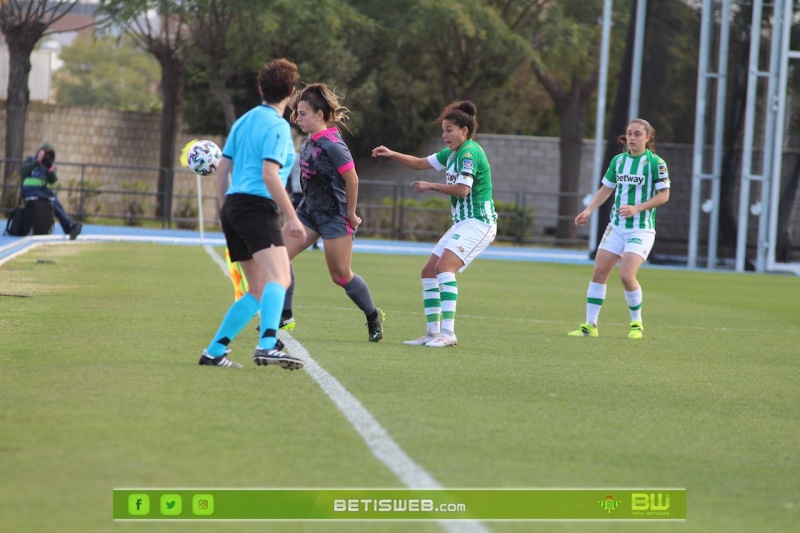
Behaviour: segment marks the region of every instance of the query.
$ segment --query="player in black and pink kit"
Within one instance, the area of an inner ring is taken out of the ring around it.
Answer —
[[[375,305],[366,282],[351,270],[353,240],[361,219],[356,213],[358,194],[358,177],[351,154],[335,124],[348,119],[348,109],[340,104],[337,95],[323,83],[307,85],[293,101],[291,118],[308,136],[302,147],[300,158],[300,180],[303,198],[297,208],[297,216],[306,228],[305,240],[286,233],[284,241],[291,260],[322,237],[329,272],[334,283],[344,288],[347,295],[365,314],[369,333],[368,340],[376,343],[383,338],[383,311]],[[286,295],[281,322],[282,329],[294,329],[293,307],[294,276],[292,272],[292,283]]]

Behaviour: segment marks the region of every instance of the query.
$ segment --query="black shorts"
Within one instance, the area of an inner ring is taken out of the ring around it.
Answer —
[[[235,262],[251,259],[254,253],[272,246],[284,246],[281,233],[281,223],[279,209],[273,200],[258,196],[246,194],[234,194],[226,197],[220,216],[222,228],[230,255],[231,261]]]

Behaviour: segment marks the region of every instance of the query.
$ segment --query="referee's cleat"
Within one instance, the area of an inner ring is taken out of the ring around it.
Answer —
[[[303,368],[304,364],[302,360],[292,356],[282,351],[283,344],[278,341],[275,348],[267,349],[256,348],[253,357],[255,363],[260,366],[277,365],[287,370],[295,370]]]
[[[385,319],[385,314],[382,309],[376,306],[376,313],[374,318],[368,319],[367,324],[369,334],[368,339],[371,342],[379,342],[383,337],[383,322]]]
[[[584,337],[598,337],[599,335],[598,328],[588,323],[581,324],[579,329],[572,331],[568,332],[567,336]]]
[[[220,357],[214,357],[208,354],[207,350],[203,349],[198,365],[211,366],[225,367],[232,368],[242,368],[242,365],[238,364],[227,357],[227,354]]]
[[[630,329],[628,334],[628,338],[638,340],[643,338],[643,326],[642,321],[632,321],[630,324]]]

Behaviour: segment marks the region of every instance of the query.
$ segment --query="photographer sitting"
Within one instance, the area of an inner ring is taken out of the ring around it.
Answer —
[[[56,195],[52,190],[52,186],[58,179],[56,175],[54,166],[55,156],[55,149],[49,144],[45,143],[40,147],[35,156],[28,157],[23,163],[20,171],[22,178],[22,197],[27,200],[34,197],[47,199],[53,202],[54,213],[64,233],[69,235],[70,240],[74,240],[80,234],[82,227],[81,222],[73,222],[67,215]]]

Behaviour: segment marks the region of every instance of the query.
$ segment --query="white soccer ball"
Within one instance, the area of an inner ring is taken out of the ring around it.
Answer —
[[[209,140],[200,140],[191,147],[187,155],[188,167],[197,174],[205,176],[215,173],[222,158],[222,153],[219,147],[213,142]]]

